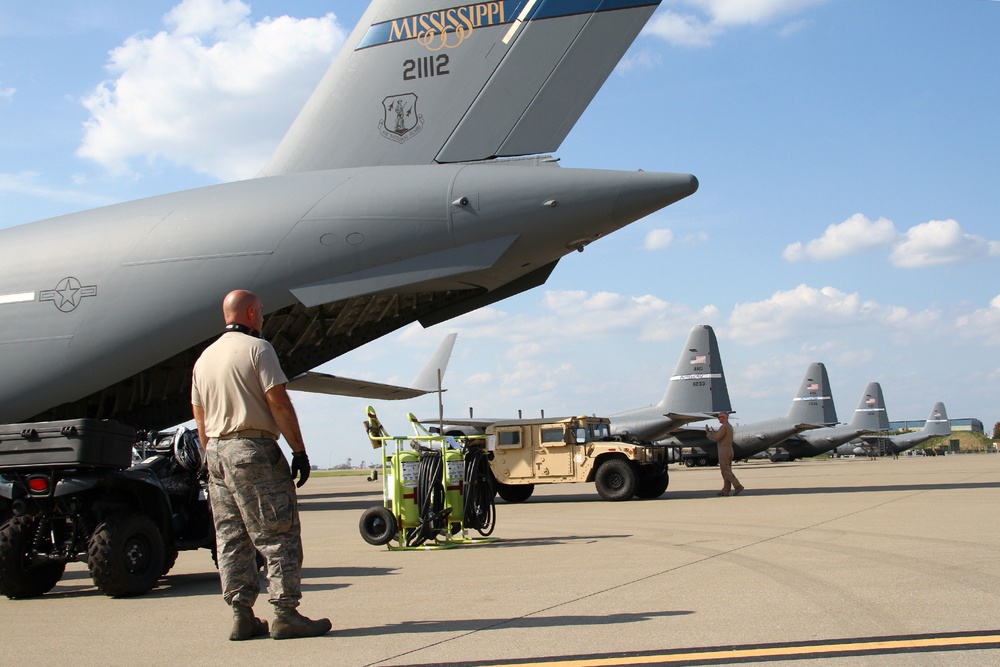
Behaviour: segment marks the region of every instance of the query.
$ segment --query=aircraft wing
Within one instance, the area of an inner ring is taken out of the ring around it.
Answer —
[[[438,391],[438,381],[442,379],[458,334],[452,333],[446,336],[410,387],[406,387],[341,377],[313,371],[303,373],[291,379],[286,387],[290,390],[380,400],[405,400]]]
[[[667,438],[663,439],[661,443],[682,447],[703,446],[714,446],[716,443],[708,439],[703,428],[691,427],[682,426],[676,430],[672,431]]]
[[[874,445],[882,442],[891,441],[892,436],[885,432],[871,432],[859,434],[856,439],[861,441],[868,445]]]
[[[483,429],[499,421],[506,421],[502,418],[476,418],[456,419],[444,418],[444,423],[448,425],[473,427]],[[423,424],[437,424],[439,420],[434,418],[433,420],[418,420]]]
[[[553,152],[558,148],[657,7],[661,0],[507,0],[456,5],[442,0],[374,0],[261,175],[266,176],[346,167],[460,162]]]
[[[672,420],[672,428],[676,430],[681,428],[688,424],[695,422],[716,419],[719,414],[703,413],[687,413],[689,414],[669,412],[663,415]]]
[[[827,427],[828,426],[823,424],[801,423],[797,423],[794,427],[797,432],[800,432]]]

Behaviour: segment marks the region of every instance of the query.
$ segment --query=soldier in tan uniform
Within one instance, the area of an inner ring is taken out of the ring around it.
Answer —
[[[262,338],[263,311],[260,299],[250,291],[236,290],[227,295],[222,305],[227,331],[200,356],[193,369],[192,406],[201,442],[205,444],[210,499],[216,528],[218,562],[225,602],[232,606],[235,618],[230,640],[243,640],[268,634],[268,623],[254,616],[253,606],[259,593],[256,551],[266,558],[269,598],[276,611],[269,635],[275,639],[318,636],[331,630],[329,619],[310,620],[297,612],[301,593],[302,544],[294,480],[297,475],[300,488],[309,477],[310,468],[297,417],[286,390],[287,379],[270,344]],[[280,432],[293,451],[291,468],[277,443]]]
[[[717,443],[719,465],[724,484],[722,490],[716,495],[723,496],[730,496],[731,486],[734,490],[733,494],[738,496],[744,489],[732,471],[732,463],[734,455],[733,446],[733,430],[732,425],[728,423],[728,413],[720,412],[718,418],[721,426],[716,430],[711,429],[706,425],[705,429],[707,437]]]

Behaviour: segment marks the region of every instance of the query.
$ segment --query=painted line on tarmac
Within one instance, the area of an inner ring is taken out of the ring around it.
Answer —
[[[697,665],[724,664],[734,662],[773,662],[790,660],[918,653],[995,649],[1000,648],[1000,631],[945,633],[917,635],[824,640],[807,642],[680,649],[664,651],[634,652],[601,655],[534,658],[526,660],[507,660],[446,663],[433,663],[440,667],[617,667],[672,665],[676,664]],[[413,665],[410,667],[430,667],[425,665]]]
[[[489,630],[495,630],[516,622],[542,617],[546,612],[669,574],[679,570],[700,565],[707,562],[807,531],[892,504],[900,502],[929,492],[930,488],[916,491],[808,525],[796,528],[713,554],[613,585],[607,588],[593,591],[516,617],[496,621],[476,630],[469,631],[369,663],[364,667],[370,667],[418,653]],[[630,657],[631,662],[618,658],[616,662],[568,662],[575,657],[530,659],[534,662],[516,661],[486,661],[446,663],[425,663],[409,665],[404,667],[454,667],[479,666],[484,667],[510,665],[521,667],[543,666],[578,667],[590,666],[601,667],[608,665],[619,667],[638,665],[677,664],[681,659],[671,659],[671,651],[655,652],[660,657],[658,662],[636,662],[634,657],[648,655],[636,653],[616,653],[598,657],[611,660],[611,656]],[[933,648],[895,648],[893,652],[921,652],[972,649],[979,648],[979,645],[949,647],[944,645]],[[730,647],[730,650],[745,650],[784,646],[788,652],[791,647],[817,645],[817,642],[790,644],[771,644],[756,646]],[[775,661],[800,657],[808,657],[808,653],[796,654],[789,652],[783,657],[745,657],[742,661]],[[724,663],[733,659],[707,656],[698,659],[698,664]],[[984,633],[960,634],[954,636],[976,637],[982,635],[1000,638],[1000,631],[989,631]],[[952,636],[948,634],[916,636],[910,639],[948,638]],[[982,647],[1000,647],[999,639],[982,645]],[[974,474],[962,481],[978,478],[993,471]],[[853,640],[830,640],[830,645]],[[858,649],[855,654],[863,655],[865,651]],[[712,649],[697,649],[705,651],[722,649],[718,647]],[[901,636],[887,640],[902,640]],[[592,660],[584,655],[581,659]],[[844,650],[839,654],[850,654]]]

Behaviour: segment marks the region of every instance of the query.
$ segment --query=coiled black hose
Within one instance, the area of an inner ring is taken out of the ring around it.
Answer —
[[[409,541],[410,546],[418,546],[428,539],[434,537],[437,531],[447,527],[447,518],[442,510],[444,505],[443,470],[443,458],[441,450],[421,449],[418,470],[417,489],[418,513],[421,523],[414,529]]]
[[[467,449],[465,456],[465,487],[463,511],[463,522],[466,527],[475,529],[483,536],[489,536],[494,530],[496,521],[495,498],[492,477],[489,467],[488,455],[482,448],[475,447]]]

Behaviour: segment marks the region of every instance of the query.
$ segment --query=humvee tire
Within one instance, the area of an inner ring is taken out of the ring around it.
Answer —
[[[526,501],[533,494],[534,484],[523,484],[515,485],[505,484],[498,481],[495,484],[496,491],[500,498],[509,503],[518,503]]]
[[[667,471],[665,469],[662,473],[651,475],[644,475],[640,476],[635,496],[642,499],[654,499],[662,496],[665,492],[669,484],[669,479]]]
[[[604,500],[617,502],[631,499],[635,494],[639,482],[637,473],[634,466],[630,461],[618,458],[604,461],[597,470],[595,474],[595,484],[598,492]]]

